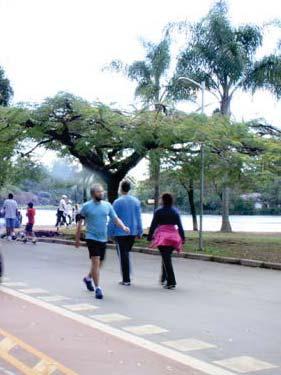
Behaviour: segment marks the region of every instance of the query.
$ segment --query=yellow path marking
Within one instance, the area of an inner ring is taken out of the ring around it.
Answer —
[[[53,359],[24,342],[9,333],[5,331],[0,328],[0,333],[4,338],[0,344],[0,357],[20,371],[25,375],[49,375],[58,370],[65,375],[78,375],[77,373],[65,367]],[[39,361],[33,368],[28,367],[28,366],[13,356],[9,352],[14,346],[18,346],[21,348],[37,357]]]
[[[1,358],[8,363],[25,375],[37,375],[40,373],[36,372],[35,372],[29,367],[22,362],[17,359],[8,353],[4,351],[0,350],[0,358]]]
[[[38,371],[38,372],[43,374],[46,375],[50,375],[57,370],[57,366],[56,363],[49,363],[44,360],[42,360],[36,364],[33,368],[34,371]]]
[[[8,337],[5,337],[5,338],[1,340],[0,345],[0,350],[2,350],[8,352],[14,347],[16,346],[15,342]]]

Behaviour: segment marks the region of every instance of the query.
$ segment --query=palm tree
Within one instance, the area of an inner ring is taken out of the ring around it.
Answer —
[[[195,86],[182,81],[177,81],[178,76],[186,76],[198,82],[205,81],[206,87],[217,99],[219,103],[219,112],[224,116],[231,116],[231,102],[235,94],[240,90],[254,90],[260,88],[269,89],[281,95],[281,56],[267,56],[260,60],[256,58],[257,49],[263,44],[263,32],[257,25],[249,25],[234,27],[231,23],[228,12],[228,8],[225,1],[218,1],[209,11],[208,15],[195,24],[180,23],[172,24],[173,28],[188,30],[189,36],[187,46],[179,55],[174,80],[174,99],[182,100],[194,93],[199,89]],[[224,185],[222,192],[222,222],[221,231],[228,232],[232,231],[229,216],[230,182],[226,171],[223,177]],[[167,31],[172,29],[171,24]]]
[[[164,39],[159,43],[157,44],[149,42],[144,43],[145,50],[146,52],[144,60],[136,61],[129,65],[125,64],[118,60],[113,61],[110,65],[113,70],[124,73],[128,78],[137,83],[135,91],[135,96],[141,99],[145,107],[152,107],[156,114],[162,111],[166,114],[166,101],[168,97],[167,87],[170,87],[166,83],[168,70],[170,65],[170,44],[168,39]],[[161,162],[159,152],[155,151],[151,151],[149,156],[150,162],[150,177],[154,184],[154,203],[156,209],[159,201],[160,169]]]

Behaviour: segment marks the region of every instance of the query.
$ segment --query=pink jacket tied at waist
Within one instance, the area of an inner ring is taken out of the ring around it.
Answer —
[[[150,247],[152,248],[156,248],[160,246],[169,246],[175,248],[176,251],[181,252],[183,247],[183,243],[182,239],[179,234],[178,229],[173,225],[161,225],[159,226],[158,226],[154,233],[152,242],[151,243]]]

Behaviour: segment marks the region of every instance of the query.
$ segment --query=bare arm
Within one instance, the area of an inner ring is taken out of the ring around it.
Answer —
[[[80,219],[77,226],[75,241],[75,247],[78,248],[80,247],[80,240],[81,236],[82,224],[83,220],[81,219]]]

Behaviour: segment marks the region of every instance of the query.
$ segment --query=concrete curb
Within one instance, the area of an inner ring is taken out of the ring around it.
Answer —
[[[281,263],[266,262],[257,260],[243,259],[229,257],[215,256],[206,254],[190,253],[174,253],[173,256],[178,258],[199,260],[215,262],[219,263],[239,265],[243,266],[268,269],[277,270],[281,271]],[[50,243],[54,243],[64,245],[70,245],[72,246],[76,243],[72,240],[52,238],[37,238],[38,242]],[[160,255],[159,251],[148,248],[136,247],[133,248],[133,252],[146,254],[153,255]],[[116,245],[112,244],[108,244],[108,248],[114,249]],[[86,244],[82,242],[81,246],[86,247]]]

